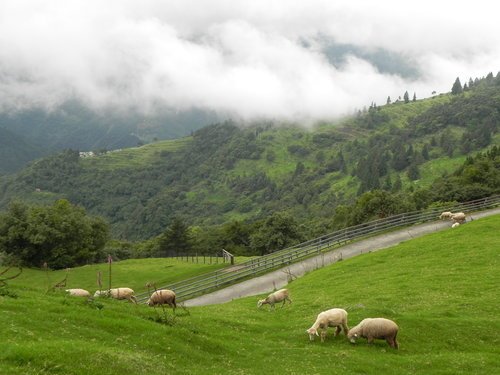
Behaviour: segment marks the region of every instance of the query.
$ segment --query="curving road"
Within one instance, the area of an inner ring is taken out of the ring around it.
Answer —
[[[296,277],[302,276],[308,272],[333,263],[341,259],[347,259],[363,253],[375,251],[393,246],[410,239],[446,229],[450,229],[451,225],[449,221],[436,221],[412,226],[381,235],[372,237],[350,244],[341,247],[334,250],[290,265],[280,269],[199,297],[194,298],[183,302],[184,306],[197,306],[224,303],[238,298],[271,292],[275,289],[283,287],[288,283],[289,273]],[[474,220],[493,215],[500,214],[500,207],[493,209],[470,214]]]

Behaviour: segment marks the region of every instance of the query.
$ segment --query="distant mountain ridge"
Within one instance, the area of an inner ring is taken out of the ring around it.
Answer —
[[[22,168],[24,166],[31,160],[41,157],[46,153],[43,148],[8,130],[0,127],[0,175],[11,173]]]
[[[193,131],[218,120],[214,113],[193,109],[183,112],[175,112],[159,109],[154,115],[148,116],[136,111],[102,110],[93,110],[76,101],[68,101],[59,107],[50,111],[38,108],[34,108],[16,112],[0,113],[0,128],[10,134],[2,137],[3,152],[7,154],[14,154],[7,149],[26,149],[28,144],[39,152],[22,152],[17,162],[11,163],[8,158],[0,159],[0,174],[10,173],[17,170],[27,162],[43,155],[67,149],[86,151],[103,150],[110,150],[131,147],[150,142],[155,139],[173,139],[188,135]]]

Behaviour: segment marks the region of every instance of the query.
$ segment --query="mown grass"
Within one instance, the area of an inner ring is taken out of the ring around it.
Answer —
[[[224,304],[180,310],[175,318],[168,311],[168,324],[155,323],[164,312],[143,306],[104,299],[100,308],[79,299],[56,294],[40,294],[12,282],[10,289],[18,294],[18,298],[0,297],[2,348],[0,352],[0,373],[11,374],[259,374],[271,372],[282,374],[492,374],[498,371],[500,350],[498,306],[499,267],[498,261],[500,214],[400,244],[392,248],[352,258],[313,272],[288,284],[294,304],[275,311],[255,308],[258,296],[240,299]],[[343,307],[349,311],[349,325],[353,326],[366,317],[383,316],[394,320],[400,325],[400,350],[391,349],[381,340],[369,346],[363,339],[353,346],[342,336],[329,336],[326,342],[310,342],[305,332],[313,323],[318,312],[331,307]]]
[[[185,137],[180,139],[159,141],[142,146],[129,148],[110,152],[103,155],[91,157],[82,160],[83,165],[90,165],[94,168],[97,168],[103,170],[110,170],[128,168],[133,168],[144,167],[161,158],[162,153],[175,152],[185,147],[188,143],[192,141],[192,137]]]

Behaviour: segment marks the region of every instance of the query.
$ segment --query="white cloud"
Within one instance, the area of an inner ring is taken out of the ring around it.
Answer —
[[[406,91],[416,92],[419,98],[430,95],[431,91],[448,92],[456,76],[464,80],[500,70],[500,30],[495,2],[476,0],[473,5],[446,1],[401,2],[388,0],[378,1],[279,0],[275,1],[183,0],[109,0],[104,2],[95,0],[3,0],[0,4],[0,108],[4,110],[42,104],[50,108],[74,96],[96,107],[109,106],[150,110],[159,104],[181,111],[193,107],[229,113],[247,119],[257,117],[288,119],[318,119],[340,115],[375,101],[382,104],[389,95],[394,98]],[[417,80],[380,72],[367,61],[354,56],[348,57],[341,66],[332,66],[318,48],[305,47],[303,41],[309,41],[316,47],[321,38],[374,50],[381,48],[408,58],[422,74]]]

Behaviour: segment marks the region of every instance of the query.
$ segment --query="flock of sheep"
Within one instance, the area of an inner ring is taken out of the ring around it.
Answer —
[[[384,318],[366,318],[353,328],[349,329],[347,321],[347,313],[344,309],[338,308],[333,308],[319,313],[313,325],[306,331],[309,335],[311,342],[315,336],[321,336],[321,342],[325,341],[328,327],[336,327],[334,335],[335,337],[342,331],[351,343],[355,343],[356,339],[365,337],[370,345],[374,339],[384,339],[393,348],[398,349],[399,345],[396,339],[399,328],[397,324],[391,320]],[[265,304],[269,304],[273,309],[276,303],[282,302],[282,308],[286,302],[292,303],[287,289],[282,289],[272,293],[264,299],[258,301],[257,306],[260,307]]]
[[[328,327],[336,327],[334,336],[337,336],[342,331],[353,344],[359,337],[367,339],[368,343],[372,343],[374,339],[385,339],[388,344],[392,347],[398,349],[399,345],[396,339],[399,328],[397,324],[391,320],[384,318],[368,318],[364,319],[357,325],[349,330],[347,323],[347,313],[344,309],[338,308],[332,308],[318,314],[317,318],[313,325],[305,331],[309,334],[310,341],[314,340],[314,336],[321,336],[321,342],[325,341]],[[163,305],[168,305],[175,310],[176,306],[176,297],[175,292],[167,289],[161,289],[152,293],[146,304],[150,306]],[[94,297],[105,296],[120,300],[125,299],[137,304],[137,302],[134,291],[130,288],[123,287],[102,291],[100,290],[95,292]],[[292,302],[287,289],[281,289],[272,293],[264,299],[258,300],[257,305],[259,308],[267,304],[274,309],[276,303],[282,302],[282,308],[288,300],[290,305]],[[464,212],[454,213],[447,211],[441,213],[439,217],[442,221],[448,219],[453,222],[452,229],[466,222],[466,216]],[[86,290],[82,289],[67,289],[66,291],[70,296],[86,297],[90,298],[91,294]]]
[[[119,288],[115,288],[108,290],[99,290],[94,293],[94,298],[104,296],[113,298],[119,300],[127,300],[134,303],[137,303],[134,290],[126,287]],[[174,309],[176,308],[176,296],[174,292],[170,290],[164,289],[162,290],[158,290],[152,293],[146,304],[151,306],[167,304]],[[71,296],[91,298],[90,292],[84,289],[75,288],[77,289],[66,289],[67,294]]]
[[[445,211],[447,212],[442,212],[439,217],[441,220],[445,220],[449,219],[453,222],[452,227],[453,228],[457,228],[460,224],[464,224],[466,221],[466,217],[465,213],[461,212],[457,213],[453,213],[449,211]]]
[[[396,337],[398,330],[397,324],[390,320],[383,318],[368,318],[363,320],[356,326],[350,329],[347,324],[347,313],[344,309],[336,308],[319,313],[314,324],[306,331],[309,335],[311,342],[315,336],[321,336],[321,343],[325,340],[328,327],[336,327],[335,337],[342,331],[353,344],[357,338],[366,338],[368,343],[372,343],[374,339],[385,339],[390,346],[397,349],[399,347]],[[175,292],[167,289],[161,289],[152,293],[146,304],[150,306],[161,305],[167,304],[175,310],[177,306],[175,301],[176,297]],[[98,297],[105,296],[120,300],[125,299],[137,304],[134,292],[131,288],[115,288],[108,290],[95,292],[94,297]],[[275,308],[275,304],[282,302],[281,308],[287,302],[292,303],[288,289],[281,289],[270,294],[264,299],[258,301],[257,305],[259,308],[266,304],[270,305],[270,308]],[[72,296],[91,298],[91,294],[86,289],[67,289],[66,292]]]

